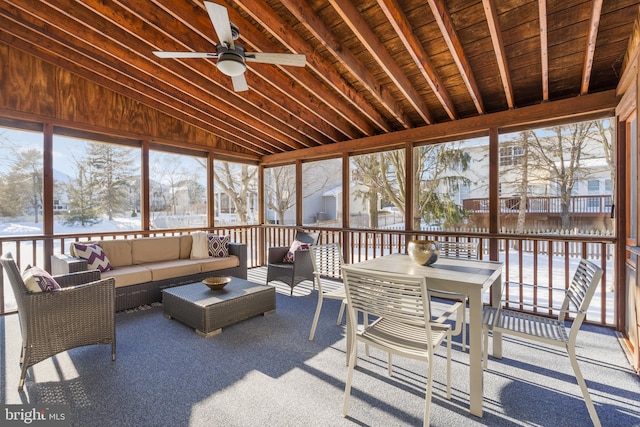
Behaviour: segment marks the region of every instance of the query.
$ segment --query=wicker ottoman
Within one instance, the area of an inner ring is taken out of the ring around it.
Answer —
[[[222,290],[211,290],[204,284],[200,282],[174,287],[163,290],[163,306],[164,316],[170,319],[174,318],[193,328],[198,335],[205,337],[209,337],[220,333],[224,327],[260,314],[268,314],[275,311],[275,287],[255,283],[234,277]]]

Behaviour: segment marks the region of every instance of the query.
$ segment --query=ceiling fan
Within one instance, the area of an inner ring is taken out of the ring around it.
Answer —
[[[219,39],[215,53],[209,52],[178,52],[156,51],[152,53],[161,58],[202,58],[217,59],[216,66],[222,73],[231,77],[235,92],[249,90],[244,74],[246,70],[246,62],[251,62],[304,67],[306,63],[306,55],[300,54],[246,52],[243,46],[234,42],[239,36],[239,28],[230,22],[227,10],[224,6],[208,1],[204,1],[208,14]]]

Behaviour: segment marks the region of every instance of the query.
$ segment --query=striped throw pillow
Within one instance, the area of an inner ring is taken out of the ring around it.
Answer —
[[[75,256],[82,259],[87,260],[88,268],[90,270],[98,269],[101,272],[105,272],[113,269],[108,258],[100,246],[95,244],[73,243]]]

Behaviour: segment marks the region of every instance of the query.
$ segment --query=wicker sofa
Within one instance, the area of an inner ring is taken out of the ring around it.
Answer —
[[[129,239],[104,240],[93,242],[101,247],[114,269],[101,273],[101,278],[112,277],[115,281],[115,310],[118,311],[161,301],[163,288],[199,281],[207,277],[227,275],[247,279],[247,252],[245,244],[228,243],[229,257],[191,259],[192,236],[190,235]],[[87,270],[87,261],[74,256],[73,243],[68,254],[56,254],[52,256],[52,274],[56,275]]]

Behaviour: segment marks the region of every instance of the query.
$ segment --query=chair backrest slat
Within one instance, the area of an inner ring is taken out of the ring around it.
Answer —
[[[315,245],[310,247],[312,261],[314,269],[314,273],[317,275],[337,279],[342,278],[342,269],[343,261],[341,248],[339,243],[331,243],[329,244]]]
[[[438,242],[440,249],[440,257],[445,258],[479,259],[478,247],[478,243],[468,242],[460,242],[442,241]]]
[[[565,321],[565,316],[571,305],[575,307],[577,311],[570,330],[571,340],[575,338],[585,318],[587,310],[599,283],[603,273],[602,269],[589,261],[582,259],[579,264],[573,277],[570,285],[566,292],[566,296],[561,308],[558,319],[561,321]]]
[[[426,329],[425,333],[430,336],[429,320],[430,316],[426,293],[426,279],[402,274],[393,274],[360,269],[351,265],[343,266],[343,272],[349,309],[364,312],[371,316],[382,317],[394,321]]]

